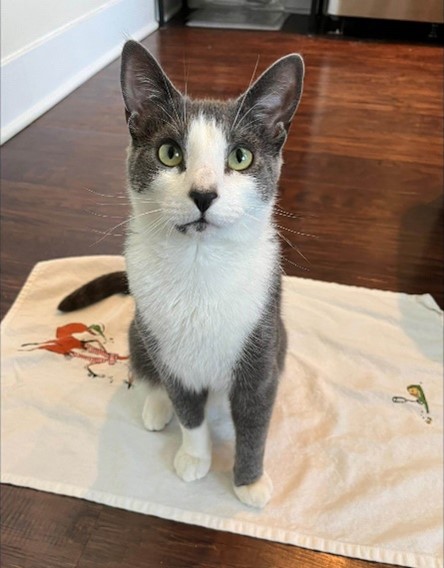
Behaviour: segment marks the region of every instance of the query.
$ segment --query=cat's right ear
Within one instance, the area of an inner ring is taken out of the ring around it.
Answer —
[[[276,141],[277,146],[282,146],[301,98],[304,78],[304,63],[302,57],[298,54],[290,54],[278,60],[261,75],[256,81],[238,100],[238,109],[235,122],[240,123],[247,115],[250,122],[259,121],[266,129],[270,138]]]
[[[150,118],[154,119],[166,112],[165,105],[179,105],[182,96],[172,84],[152,55],[138,42],[130,40],[125,43],[122,51],[121,72],[121,86],[125,107],[125,113],[130,133],[136,137]]]

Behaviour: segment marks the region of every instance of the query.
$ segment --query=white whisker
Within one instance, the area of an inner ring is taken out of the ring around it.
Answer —
[[[112,215],[108,215],[93,211],[92,210],[84,209],[83,211],[87,213],[98,217],[105,218],[116,219],[120,219],[124,217],[121,215],[116,215],[118,216]]]
[[[237,123],[237,126],[241,125],[240,124],[246,117],[251,112],[257,107],[261,105],[261,103],[256,103],[246,111],[242,117],[241,117]]]
[[[184,85],[183,106],[183,120],[184,126],[186,123],[186,104],[188,88],[188,84],[189,68],[186,67],[185,56],[184,54],[184,61],[183,59],[184,69]]]
[[[297,251],[300,256],[307,262],[310,264],[312,264],[311,263],[299,249],[299,248],[286,238],[281,232],[277,231],[278,235],[293,249]]]
[[[273,213],[279,216],[285,217],[296,220],[299,220],[304,217],[300,216],[297,216],[293,214],[279,210],[274,209]]]
[[[91,232],[94,233],[106,236],[117,237],[123,237],[126,235],[123,233],[114,233],[107,235],[104,231],[100,231],[96,229],[90,229]]]
[[[237,112],[231,126],[231,131],[235,127],[236,123],[237,120],[244,103],[248,93],[252,85],[257,69],[260,59],[260,54],[258,54],[255,66],[250,80],[249,85],[243,96]]]
[[[315,235],[303,232],[293,230],[286,227],[282,226],[278,224],[274,224],[281,229],[292,233],[297,235],[306,237],[315,238],[315,239],[320,238],[316,235]]]
[[[131,205],[132,204],[128,201],[127,203],[112,203],[96,202],[95,205],[102,207],[112,207],[116,206],[125,207],[130,207]]]
[[[179,116],[171,93],[170,86],[168,79],[163,75],[162,76],[163,82],[168,94],[170,100],[171,106],[176,116],[176,118],[179,124],[180,124],[180,118]]]
[[[249,217],[258,222],[261,222],[261,220],[254,216],[246,212],[244,212],[245,215]]]
[[[128,199],[127,195],[123,193],[113,194],[104,194],[91,189],[86,187],[83,187],[84,190],[95,195],[102,197],[110,198],[115,199]]]
[[[283,257],[284,262],[287,262],[291,264],[297,268],[304,271],[309,271],[311,270],[307,267],[302,266],[292,261],[285,257]]]
[[[149,211],[133,216],[128,219],[126,219],[120,223],[116,225],[110,229],[104,234],[102,238],[92,244],[91,246],[94,246],[98,244],[108,236],[112,234],[114,230],[138,218],[161,211],[161,209],[156,209],[158,210],[153,210]]]

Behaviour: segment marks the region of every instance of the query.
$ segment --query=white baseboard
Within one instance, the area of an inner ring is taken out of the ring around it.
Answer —
[[[141,40],[158,28],[155,13],[155,0],[112,0],[99,10],[93,12],[48,36],[45,41],[39,42],[29,49],[7,59],[1,66],[1,145],[52,107],[118,56],[125,40],[131,38]]]

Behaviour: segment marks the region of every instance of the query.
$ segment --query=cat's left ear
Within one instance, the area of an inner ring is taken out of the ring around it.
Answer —
[[[129,39],[125,44],[122,51],[121,74],[121,85],[125,106],[125,112],[130,132],[133,136],[137,136],[143,131],[147,121],[154,120],[163,114],[169,116],[168,111],[164,108],[177,107],[182,104],[182,96],[168,78],[155,58],[138,42]]]
[[[256,119],[261,121],[270,131],[270,135],[278,142],[282,139],[283,142],[301,98],[303,86],[304,72],[304,63],[302,57],[298,54],[291,54],[278,60],[261,75],[256,81],[238,100],[240,113],[239,122],[242,115],[250,114]]]

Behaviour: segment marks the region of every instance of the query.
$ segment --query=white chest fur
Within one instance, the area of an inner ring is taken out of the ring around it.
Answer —
[[[168,369],[188,387],[195,390],[206,388],[217,390],[225,389],[229,385],[233,367],[240,354],[245,340],[259,321],[270,292],[270,287],[277,256],[277,243],[266,234],[258,242],[245,244],[198,241],[179,234],[173,237],[167,247],[157,247],[155,242],[147,242],[135,231],[128,239],[126,252],[127,268],[131,291],[135,298],[143,321],[156,337],[159,345],[159,356]]]

